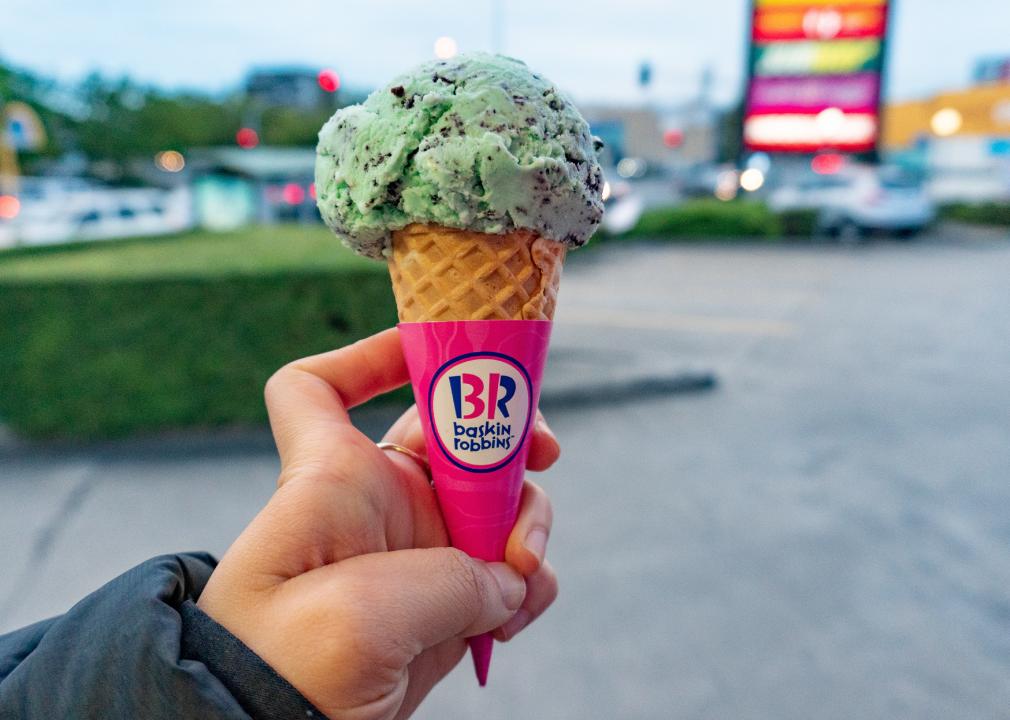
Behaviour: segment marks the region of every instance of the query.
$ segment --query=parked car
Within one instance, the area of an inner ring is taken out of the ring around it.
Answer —
[[[158,235],[183,231],[193,226],[191,192],[184,186],[168,190],[156,188],[110,189],[73,179],[23,178],[19,195],[20,209],[16,218],[0,223],[0,246],[57,244],[66,242],[100,240],[136,236]]]
[[[855,239],[875,231],[887,232],[902,237],[912,237],[935,219],[935,208],[919,180],[896,168],[861,165],[849,165],[832,174],[810,174],[782,184],[769,192],[768,205],[777,212],[808,209],[817,211],[817,228],[819,232],[845,239]]]
[[[708,198],[717,197],[724,200],[732,199],[736,194],[738,189],[739,170],[733,165],[726,163],[722,164],[702,163],[679,171],[680,190],[684,198]]]
[[[618,181],[612,182],[608,180],[604,185],[603,191],[604,211],[602,226],[605,231],[615,235],[619,235],[629,231],[636,225],[645,207],[642,197],[634,189],[631,183],[624,181]]]

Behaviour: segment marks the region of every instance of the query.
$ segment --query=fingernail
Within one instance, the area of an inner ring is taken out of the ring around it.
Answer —
[[[535,555],[541,563],[544,558],[545,552],[548,539],[548,535],[545,529],[541,527],[534,527],[527,535],[524,541],[524,545],[528,551]]]
[[[503,602],[507,609],[514,610],[520,607],[525,596],[526,586],[524,579],[514,570],[505,563],[488,563],[487,567],[497,582]]]
[[[502,626],[502,632],[506,639],[511,639],[527,626],[531,622],[532,618],[531,614],[526,609],[519,609],[516,613],[509,621]]]

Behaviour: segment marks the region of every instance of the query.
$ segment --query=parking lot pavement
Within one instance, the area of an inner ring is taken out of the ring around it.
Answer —
[[[549,554],[563,583],[557,607],[516,641],[496,648],[489,688],[477,689],[467,662],[433,693],[416,717],[547,718],[895,718],[1000,717],[1010,705],[1010,522],[1010,413],[1010,294],[1010,244],[1003,237],[950,227],[915,244],[879,242],[862,247],[717,245],[604,247],[573,258],[566,270],[553,346],[565,381],[637,368],[715,372],[717,386],[691,394],[641,393],[628,400],[546,406],[565,451],[557,467],[541,479],[554,499],[557,517]],[[0,473],[0,588],[0,632],[59,611],[119,571],[158,552],[198,548],[220,553],[269,496],[277,466],[265,434],[78,450],[10,449]],[[374,430],[387,421],[388,411],[373,410],[360,418]]]

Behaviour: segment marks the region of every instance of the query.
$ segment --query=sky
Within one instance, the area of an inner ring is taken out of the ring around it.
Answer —
[[[94,69],[170,88],[193,88],[217,92],[236,87],[252,66],[297,65],[334,68],[349,87],[372,88],[417,63],[432,57],[434,40],[443,35],[455,38],[461,50],[492,50],[494,3],[499,5],[501,45],[507,54],[522,58],[582,102],[636,103],[644,98],[636,84],[637,66],[646,59],[655,67],[651,101],[675,105],[697,97],[703,68],[712,68],[712,100],[727,105],[741,94],[748,0],[451,0],[376,0],[356,2],[297,0],[4,0],[0,16],[0,59],[71,82]],[[966,85],[975,59],[988,55],[1010,55],[1010,3],[1002,0],[897,0],[888,60],[887,91],[891,99],[907,99]]]

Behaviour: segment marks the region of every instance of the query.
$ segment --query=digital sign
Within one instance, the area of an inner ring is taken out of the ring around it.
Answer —
[[[753,0],[748,75],[743,128],[744,146],[747,151],[810,153],[824,151],[871,152],[876,149],[879,134],[882,81],[889,0]]]

